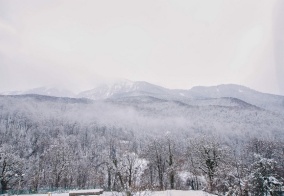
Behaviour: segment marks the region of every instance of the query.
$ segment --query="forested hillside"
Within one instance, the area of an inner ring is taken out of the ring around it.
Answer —
[[[0,96],[0,170],[1,190],[18,189],[36,192],[42,189],[81,188],[89,188],[100,187],[107,190],[127,191],[177,189],[205,189],[209,192],[221,194],[231,192],[244,194],[248,192],[255,194],[278,190],[284,178],[284,118],[282,114],[257,107],[235,98],[217,98],[197,100],[185,103],[180,101],[167,100],[148,96],[135,96],[95,101],[85,99],[61,98],[36,95]]]

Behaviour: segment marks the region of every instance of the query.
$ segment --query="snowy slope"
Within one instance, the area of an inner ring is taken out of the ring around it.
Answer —
[[[167,97],[167,96],[171,96],[171,91],[168,89],[155,85],[145,82],[134,82],[126,80],[125,80],[115,83],[103,84],[91,90],[86,91],[79,93],[77,97],[82,97],[91,99],[96,100],[100,100],[110,98],[116,98],[134,96],[138,96],[145,95],[158,97],[162,96]]]
[[[178,101],[168,100],[147,96],[122,97],[118,99],[111,99],[100,101],[93,101],[85,99],[56,98],[52,97],[36,95],[19,95],[17,96],[0,96],[0,112],[10,114],[17,113],[24,114],[26,118],[39,123],[48,119],[54,116],[58,119],[63,119],[67,122],[79,122],[83,125],[95,124],[105,127],[119,127],[123,131],[133,130],[139,134],[157,134],[165,131],[176,132],[177,134],[190,133],[208,133],[213,132],[228,136],[238,134],[242,137],[246,137],[247,134],[253,135],[264,136],[270,135],[271,137],[284,138],[283,130],[284,124],[284,115],[268,111],[235,98],[223,98],[213,99],[193,100],[194,104]]]
[[[145,82],[120,81],[122,82],[101,85],[91,90],[80,93],[77,97],[82,97],[97,100],[109,99],[116,100],[122,100],[122,99],[131,101],[135,100],[139,102],[140,97],[142,102],[146,97],[150,97],[159,99],[175,101],[179,101],[188,104],[194,105],[198,105],[209,104],[209,102],[214,102],[213,106],[217,101],[219,105],[226,105],[228,102],[228,100],[219,98],[235,98],[242,101],[255,106],[272,111],[284,113],[284,96],[275,95],[258,92],[243,86],[230,84],[226,85],[222,85],[209,87],[194,87],[188,90],[176,89],[169,89],[165,88]],[[233,99],[230,102],[232,103]]]
[[[131,98],[136,97],[135,100],[139,97],[153,97],[158,99],[173,100],[186,102],[191,99],[199,98],[195,94],[187,90],[183,90],[169,89],[159,86],[147,82],[141,81],[137,81],[135,82],[127,80],[122,80],[113,83],[103,84],[98,86],[94,89],[82,92],[77,95],[78,98],[86,98],[96,100],[112,99],[112,100],[124,98]]]
[[[201,97],[210,98],[233,97],[244,101],[251,104],[255,105],[259,107],[273,111],[277,111],[283,113],[284,113],[284,96],[275,95],[264,93],[259,92],[243,86],[231,84],[227,84],[229,85],[222,85],[207,87],[198,86],[200,87],[194,87],[191,89],[189,91],[197,96]]]
[[[174,190],[168,190],[166,191],[155,191],[148,194],[146,192],[145,196],[211,196],[212,194],[207,193],[203,191],[194,191],[188,190],[190,191]],[[120,194],[112,192],[105,192],[100,196],[111,196],[115,195],[119,196]],[[52,193],[52,196],[67,196],[70,194],[68,193]],[[38,196],[45,196],[48,194],[36,194]],[[21,195],[24,196],[34,196],[35,194],[31,194],[33,195]],[[144,195],[143,192],[142,195]]]
[[[116,102],[147,102],[151,99],[174,101],[190,105],[200,106],[207,105],[217,105],[222,106],[243,105],[247,104],[275,112],[284,114],[284,96],[275,95],[263,93],[253,90],[243,86],[231,84],[206,87],[198,86],[188,90],[180,89],[169,89],[142,81],[135,82],[127,80],[122,80],[114,82],[102,84],[90,90],[82,92],[76,95],[65,89],[50,87],[42,87],[21,92],[17,91],[6,92],[1,94],[8,95],[34,94],[58,97],[70,97],[85,98],[95,100],[109,100]]]
[[[75,95],[74,93],[68,90],[63,88],[53,87],[41,87],[37,88],[31,89],[24,91],[11,91],[0,93],[3,95],[18,95],[33,94],[42,95],[58,97],[74,97]]]

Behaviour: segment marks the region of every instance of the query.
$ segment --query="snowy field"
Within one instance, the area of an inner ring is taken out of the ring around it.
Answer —
[[[173,190],[169,190],[165,191],[157,191],[147,194],[138,194],[138,196],[209,196],[212,194],[205,193],[207,192],[199,191],[191,191]],[[105,192],[100,196],[116,196],[119,195],[111,192]],[[53,193],[52,196],[69,196],[69,194],[67,193]],[[31,195],[20,195],[23,196],[47,196],[47,194],[33,194]]]

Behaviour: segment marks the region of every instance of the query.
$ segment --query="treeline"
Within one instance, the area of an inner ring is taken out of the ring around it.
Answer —
[[[147,190],[184,189],[203,190],[221,195],[263,195],[268,193],[273,194],[280,190],[284,177],[284,142],[274,137],[259,138],[255,136],[249,136],[245,138],[208,134],[175,134],[166,131],[155,136],[150,134],[136,134],[140,131],[127,130],[117,127],[100,126],[94,122],[89,124],[80,124],[80,122],[61,119],[60,115],[40,118],[35,121],[29,118],[29,114],[15,111],[11,113],[2,112],[0,118],[0,187],[2,192],[13,190],[28,190],[35,193],[43,189],[102,188],[106,190],[121,191],[128,193]]]

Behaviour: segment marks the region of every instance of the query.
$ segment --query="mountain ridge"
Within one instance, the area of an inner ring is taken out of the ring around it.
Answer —
[[[189,89],[169,89],[143,81],[137,81],[135,82],[127,80],[120,80],[119,82],[105,83],[97,86],[91,90],[83,91],[77,94],[65,89],[42,87],[20,92],[3,93],[1,94],[8,95],[37,94],[58,97],[83,98],[94,100],[117,100],[128,97],[130,101],[134,96],[137,102],[140,96],[141,101],[146,97],[152,97],[163,100],[173,101],[177,101],[192,105],[201,104],[203,99],[235,98],[257,107],[276,112],[284,113],[284,96],[259,92],[244,86],[235,84],[224,84],[213,86],[196,86]]]

